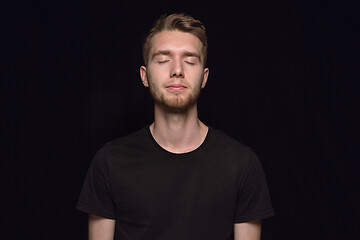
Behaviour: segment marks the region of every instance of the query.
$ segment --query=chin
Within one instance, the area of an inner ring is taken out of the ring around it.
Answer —
[[[180,98],[172,99],[167,99],[163,98],[159,101],[156,101],[157,103],[165,112],[170,113],[177,113],[177,114],[181,113],[185,113],[190,109],[196,105],[197,99],[198,98],[193,98],[193,96],[192,96],[185,99]]]
[[[197,100],[200,95],[200,88],[196,91],[184,93],[176,94],[161,93],[150,87],[150,92],[153,98],[156,105],[161,108],[164,112],[169,113],[173,113],[178,114],[185,113],[195,106],[196,106]]]

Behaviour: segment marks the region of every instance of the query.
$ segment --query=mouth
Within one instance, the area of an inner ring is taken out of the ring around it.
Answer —
[[[179,84],[171,84],[169,85],[165,88],[171,91],[181,91],[186,89],[187,87],[185,85]]]

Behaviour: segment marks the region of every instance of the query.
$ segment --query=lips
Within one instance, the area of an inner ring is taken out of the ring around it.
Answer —
[[[179,91],[183,90],[187,88],[185,85],[181,84],[171,84],[165,87],[168,89],[174,91]]]

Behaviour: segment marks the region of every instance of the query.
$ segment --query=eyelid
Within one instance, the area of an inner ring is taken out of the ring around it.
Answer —
[[[160,62],[161,61],[165,61],[169,60],[169,57],[164,55],[159,55],[161,56],[157,56],[155,57],[156,61]]]
[[[159,63],[164,63],[170,61],[167,59],[162,59],[157,61]]]
[[[198,58],[194,56],[189,56],[187,57],[183,60],[187,63],[192,64],[196,64],[198,60]]]

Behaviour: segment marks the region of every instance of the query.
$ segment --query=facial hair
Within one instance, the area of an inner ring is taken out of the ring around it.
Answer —
[[[167,96],[159,90],[157,86],[152,83],[150,74],[147,74],[147,78],[149,82],[149,87],[150,93],[153,98],[156,105],[163,109],[164,113],[180,114],[185,113],[192,107],[196,104],[201,92],[201,86],[203,75],[202,75],[198,85],[195,85],[193,89],[186,88],[186,92],[190,90],[190,93],[173,93],[173,96]]]

